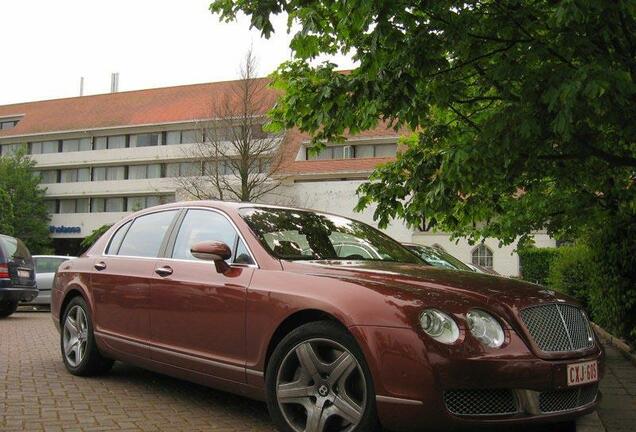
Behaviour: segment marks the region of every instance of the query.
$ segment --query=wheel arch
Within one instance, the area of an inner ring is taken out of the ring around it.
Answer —
[[[271,337],[266,352],[264,366],[264,371],[266,371],[270,359],[273,352],[278,345],[285,337],[289,333],[299,326],[313,322],[326,321],[330,321],[338,324],[348,332],[346,325],[332,314],[319,309],[302,309],[304,310],[297,311],[285,318],[278,326]]]
[[[88,304],[88,300],[84,293],[82,289],[77,286],[72,286],[66,292],[60,305],[59,314],[58,318],[60,325],[64,325],[62,322],[66,308],[73,298],[78,297],[82,297]]]

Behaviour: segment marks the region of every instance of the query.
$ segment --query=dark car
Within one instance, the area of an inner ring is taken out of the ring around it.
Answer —
[[[425,261],[426,263],[436,267],[444,268],[453,270],[470,271],[476,271],[458,259],[451,255],[435,247],[424,245],[408,243],[404,243],[404,246],[413,252]]]
[[[238,203],[203,201],[170,204],[144,210],[117,223],[82,257],[63,263],[58,270],[52,296],[52,317],[60,330],[62,362],[73,375],[87,375],[107,372],[115,359],[267,402],[272,417],[282,431],[374,431],[380,424],[391,430],[453,429],[458,426],[484,426],[566,421],[590,412],[596,407],[604,356],[583,309],[572,299],[532,284],[476,273],[432,268],[397,242],[368,225],[342,217],[305,210]]]
[[[29,251],[22,241],[16,238],[4,235],[0,235],[0,318],[7,317],[15,312],[20,301],[29,302],[37,296],[38,292],[35,279],[35,274],[33,261]]]

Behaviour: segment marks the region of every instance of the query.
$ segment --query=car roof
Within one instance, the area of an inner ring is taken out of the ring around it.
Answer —
[[[127,221],[142,215],[162,210],[168,210],[173,208],[196,207],[207,207],[227,212],[238,212],[238,210],[247,208],[262,209],[275,209],[295,211],[303,211],[344,218],[360,222],[362,222],[358,220],[350,217],[346,217],[338,214],[313,209],[279,205],[275,205],[235,201],[205,200],[195,200],[191,201],[180,201],[147,208],[134,213],[125,219]]]

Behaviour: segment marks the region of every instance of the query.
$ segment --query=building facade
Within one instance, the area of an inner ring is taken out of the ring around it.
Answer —
[[[210,114],[210,106],[232,92],[232,82],[221,82],[70,98],[0,106],[0,156],[10,155],[22,149],[35,161],[37,173],[46,192],[47,204],[51,216],[50,231],[57,253],[78,253],[80,240],[102,225],[114,223],[131,212],[159,204],[188,198],[175,179],[201,174],[202,164],[194,156],[192,149],[201,139],[200,124],[215,121]],[[317,155],[308,150],[308,137],[296,131],[287,131],[281,141],[282,160],[279,175],[283,184],[266,198],[267,202],[305,207],[337,213],[373,224],[373,208],[358,214],[353,209],[357,201],[356,190],[377,165],[391,160],[396,156],[399,133],[381,126],[348,139],[345,144],[329,145]],[[473,246],[464,241],[452,242],[447,234],[415,231],[396,221],[384,231],[400,241],[436,245],[465,261],[479,263],[505,275],[518,275],[519,263],[513,246],[499,248],[495,240],[487,239],[484,244]],[[539,246],[554,246],[554,241],[543,233],[537,233],[535,240]],[[263,116],[275,101],[276,95],[272,90],[258,115]],[[266,134],[259,128],[257,134]]]

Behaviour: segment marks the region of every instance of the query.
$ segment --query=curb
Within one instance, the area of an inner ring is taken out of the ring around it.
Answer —
[[[601,327],[591,321],[591,325],[595,332],[601,340],[619,350],[623,356],[629,360],[636,367],[636,357],[632,348],[623,340],[611,334]]]

